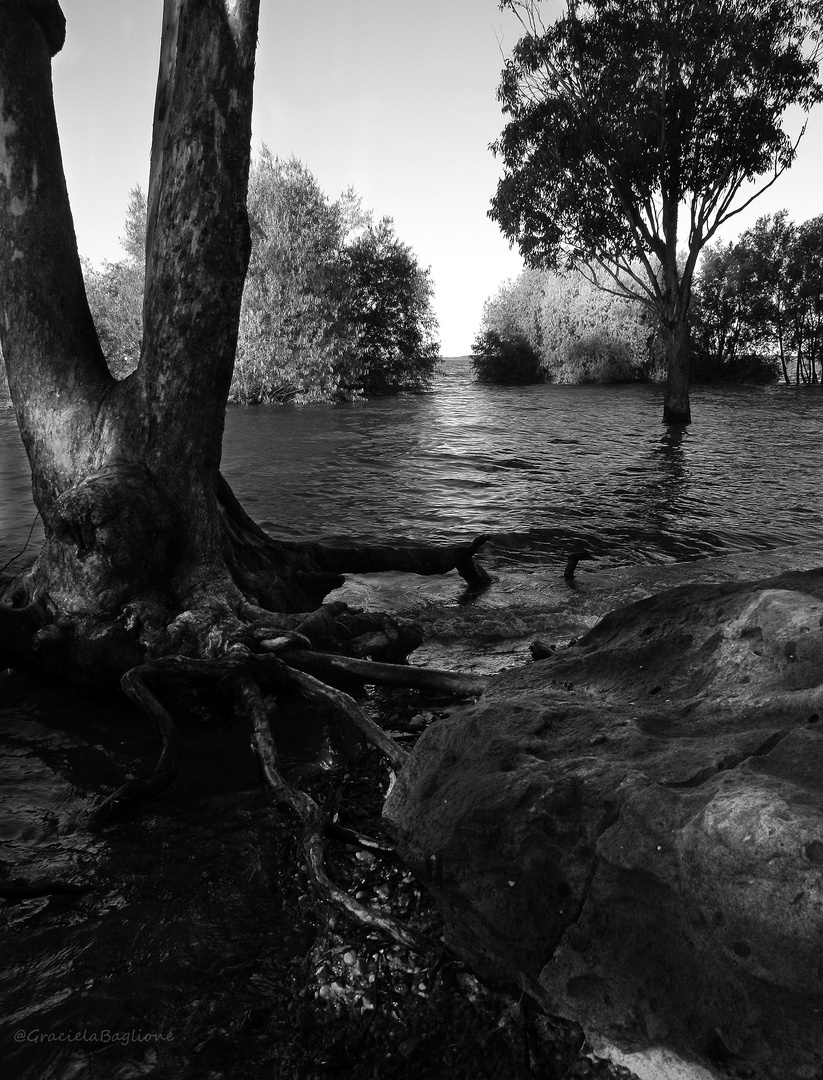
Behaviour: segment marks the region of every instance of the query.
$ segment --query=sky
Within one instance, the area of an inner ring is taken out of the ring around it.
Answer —
[[[265,143],[277,157],[297,156],[312,172],[330,199],[352,186],[361,195],[364,207],[393,218],[398,236],[413,249],[421,265],[431,270],[443,355],[466,355],[481,322],[484,300],[520,271],[523,262],[486,215],[501,169],[488,148],[504,125],[496,93],[504,58],[520,35],[519,23],[492,0],[314,0],[310,3],[262,0],[252,139],[255,153]],[[119,245],[130,188],[148,185],[151,127],[159,54],[162,0],[60,0],[67,19],[67,42],[53,62],[55,98],[65,169],[80,253],[96,263],[123,257]],[[823,212],[823,108],[812,114],[795,166],[722,233],[729,240],[764,214],[785,208],[796,223]],[[560,13],[561,0],[550,0],[545,10]]]

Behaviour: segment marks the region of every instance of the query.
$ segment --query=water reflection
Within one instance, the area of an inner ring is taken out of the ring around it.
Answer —
[[[671,519],[677,515],[684,502],[689,486],[686,465],[686,447],[688,443],[688,429],[681,426],[667,428],[652,454],[652,462],[656,469],[652,473],[649,489],[649,498],[659,522],[659,527],[665,527]]]

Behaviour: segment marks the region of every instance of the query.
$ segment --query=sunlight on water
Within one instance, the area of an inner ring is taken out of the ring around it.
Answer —
[[[823,506],[814,455],[823,401],[821,392],[782,387],[698,387],[693,390],[694,423],[690,428],[667,430],[661,425],[661,390],[659,386],[493,388],[473,383],[465,366],[440,379],[433,394],[330,407],[229,409],[223,469],[242,500],[275,536],[453,541],[491,532],[499,564],[558,561],[582,541],[612,564],[652,562],[804,542],[817,538],[823,520]]]

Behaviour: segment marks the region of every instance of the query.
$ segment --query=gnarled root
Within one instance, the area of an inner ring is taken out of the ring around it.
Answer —
[[[276,665],[276,671],[310,697],[325,702],[347,717],[366,740],[379,749],[396,768],[402,767],[407,759],[407,752],[400,747],[376,724],[365,713],[349,695],[332,687],[308,674],[291,667],[279,660],[272,658],[266,662],[266,668],[271,672],[271,666]]]
[[[91,824],[97,824],[128,806],[158,794],[169,786],[175,776],[180,754],[179,742],[174,724],[168,712],[147,685],[145,680],[152,675],[152,663],[126,671],[121,680],[121,686],[126,694],[152,721],[161,741],[161,753],[154,771],[150,777],[129,780],[108,797],[96,808],[91,817]]]
[[[308,868],[317,891],[325,899],[363,925],[387,935],[399,943],[418,953],[428,953],[432,948],[426,941],[394,919],[364,906],[332,882],[325,869],[323,836],[326,826],[325,815],[311,797],[288,784],[281,774],[265,708],[258,683],[247,671],[239,671],[235,678],[236,691],[242,708],[252,723],[255,745],[264,775],[278,802],[288,805],[303,823],[303,846]]]

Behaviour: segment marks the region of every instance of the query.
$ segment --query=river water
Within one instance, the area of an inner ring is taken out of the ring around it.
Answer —
[[[430,639],[411,662],[490,672],[529,659],[528,644],[537,636],[553,644],[576,636],[614,605],[680,580],[733,575],[742,566],[808,565],[816,559],[823,519],[819,456],[823,390],[787,387],[696,387],[692,396],[694,424],[685,430],[663,428],[660,387],[488,387],[473,383],[465,361],[449,361],[427,395],[331,406],[228,409],[222,469],[247,510],[277,537],[447,543],[488,534],[481,560],[494,578],[487,591],[469,595],[456,574],[424,580],[400,573],[349,579],[337,595],[353,604],[407,612],[426,624]],[[0,673],[0,876],[95,881],[93,898],[50,897],[0,907],[5,926],[0,984],[0,1055],[10,1076],[50,1079],[151,1076],[165,1038],[178,1038],[182,1063],[175,1076],[198,1075],[197,1055],[172,1021],[211,996],[214,980],[258,978],[264,923],[269,934],[289,933],[289,912],[277,919],[247,884],[261,875],[248,839],[267,825],[267,811],[245,795],[256,783],[252,758],[231,731],[187,732],[187,765],[164,807],[109,834],[90,836],[85,824],[91,806],[139,762],[145,768],[155,753],[152,735],[131,710]],[[28,470],[10,408],[0,406],[0,564],[23,565],[41,536],[31,500]],[[332,761],[341,748],[320,728],[291,757],[292,768]],[[583,546],[594,558],[579,565],[574,589],[562,579],[566,557]],[[215,859],[232,868],[206,889]],[[93,1042],[58,1040],[83,1031]]]

